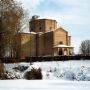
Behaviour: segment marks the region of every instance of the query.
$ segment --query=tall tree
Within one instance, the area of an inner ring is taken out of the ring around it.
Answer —
[[[24,10],[19,2],[18,2],[14,0],[0,0],[0,57],[3,57],[8,56],[12,57],[16,56],[16,44],[15,37],[21,30],[22,24],[23,24],[22,22],[24,18],[25,14],[24,15]]]
[[[80,53],[83,54],[90,54],[90,40],[85,40],[81,42],[80,49]]]

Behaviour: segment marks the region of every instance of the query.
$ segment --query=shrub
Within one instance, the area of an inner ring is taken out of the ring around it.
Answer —
[[[7,79],[21,79],[21,78],[20,74],[16,73],[13,71],[5,71],[2,79],[4,80]]]
[[[22,72],[28,69],[28,66],[20,66],[19,64],[19,66],[12,68],[14,69]]]
[[[42,75],[40,67],[39,69],[32,68],[31,71],[26,72],[25,77],[25,78],[29,80],[42,79]]]

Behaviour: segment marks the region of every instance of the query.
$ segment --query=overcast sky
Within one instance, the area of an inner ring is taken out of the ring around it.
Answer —
[[[37,15],[41,17],[42,18],[48,18],[57,20],[59,27],[60,25],[62,27],[70,33],[68,34],[72,36],[72,44],[75,48],[75,52],[78,52],[78,48],[82,40],[89,39],[90,39],[90,9],[89,11],[90,7],[90,0],[17,0],[20,1],[24,4],[23,5],[28,11],[30,15],[30,17],[33,15]]]

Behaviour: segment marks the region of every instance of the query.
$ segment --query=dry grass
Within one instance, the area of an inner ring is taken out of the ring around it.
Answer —
[[[3,79],[4,73],[4,65],[1,61],[0,59],[0,79]]]

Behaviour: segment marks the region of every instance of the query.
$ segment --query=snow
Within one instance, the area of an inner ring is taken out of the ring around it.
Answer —
[[[89,83],[90,79],[90,60],[72,60],[70,61],[58,61],[42,62],[36,62],[32,63],[32,65],[29,63],[19,63],[9,64],[5,64],[5,66],[6,70],[7,70],[14,76],[13,74],[17,75],[18,74],[20,78],[21,75],[21,78],[17,80],[18,79],[12,80],[1,80],[0,83],[0,90],[90,90],[90,81]],[[26,80],[23,76],[27,71],[31,70],[32,66],[34,68],[41,68],[43,77],[43,80]],[[19,65],[24,66],[28,66],[28,69],[24,71],[23,72],[14,70],[13,68],[19,66]]]
[[[36,34],[38,33],[32,32],[29,33],[32,34]]]
[[[63,61],[65,62],[61,61],[58,61],[54,62],[56,61],[48,62],[37,62],[33,63],[32,67],[36,66],[35,67],[35,68],[38,67],[39,68],[40,67],[42,69],[43,79],[53,79],[66,80],[81,81],[90,81],[90,61],[86,60],[85,61],[81,60],[79,61]]]
[[[35,69],[41,68],[42,73],[43,77],[43,80],[59,80],[74,81],[90,81],[90,61],[88,60],[79,60],[81,61],[73,60],[75,61],[71,60],[73,61],[59,61],[43,62],[36,62],[32,63],[32,65],[29,64],[31,63],[23,63],[9,64],[5,64],[5,67],[8,72],[9,70],[9,75],[14,77],[16,76],[17,78],[24,79],[24,76],[26,72],[31,70],[31,68],[37,68]],[[19,66],[28,66],[28,69],[24,71],[15,70],[12,68],[17,67]],[[11,74],[12,72],[12,76]]]
[[[60,44],[53,47],[62,48],[73,48],[75,47],[64,45],[65,44],[61,45]]]
[[[90,90],[90,82],[81,82],[73,81],[75,82],[71,81],[67,81],[53,80],[29,80],[31,81],[27,80],[5,80],[7,81],[2,80],[1,82],[0,80],[0,90]]]

